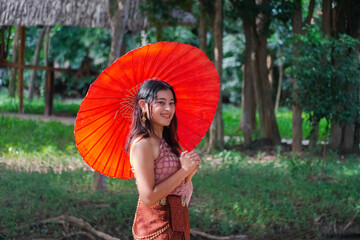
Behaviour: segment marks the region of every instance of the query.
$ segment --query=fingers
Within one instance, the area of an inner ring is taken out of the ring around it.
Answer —
[[[197,165],[200,165],[201,161],[201,158],[200,157],[196,152],[192,151],[191,152],[187,152],[183,155],[181,155],[187,158],[193,162]]]
[[[180,157],[182,157],[187,154],[188,154],[188,151],[183,151],[182,153],[181,151]]]

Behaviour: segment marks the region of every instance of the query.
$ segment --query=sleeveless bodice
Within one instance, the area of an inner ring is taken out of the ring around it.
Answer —
[[[156,185],[166,180],[181,168],[180,158],[174,154],[169,146],[163,138],[160,145],[159,153],[158,157],[154,162],[154,167],[155,183]],[[184,194],[186,198],[187,204],[189,204],[193,189],[192,183],[188,184],[185,179],[185,185]],[[170,193],[172,194],[180,196],[182,195],[183,184],[181,183]],[[136,179],[136,174],[134,171],[135,177]]]
[[[154,163],[155,183],[156,185],[164,181],[171,176],[180,169],[181,165],[179,157],[174,154],[171,150],[171,149],[164,139],[162,139],[160,146],[158,159],[156,159]],[[180,184],[172,191],[172,195],[173,194],[181,196],[182,192],[182,184]],[[185,188],[187,184],[185,182]]]

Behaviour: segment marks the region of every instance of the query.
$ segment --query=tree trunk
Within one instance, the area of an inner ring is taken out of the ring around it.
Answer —
[[[279,74],[279,78],[277,90],[275,104],[275,112],[277,112],[279,107],[281,93],[283,80],[283,71],[282,58],[281,49],[280,51],[279,64],[278,68]]]
[[[355,127],[354,136],[354,140],[353,151],[355,152],[359,152],[360,138],[360,123],[358,122],[356,122]],[[358,118],[356,119],[359,119],[359,115]]]
[[[338,150],[341,145],[342,139],[342,127],[337,123],[333,122],[331,126],[330,139],[330,148],[335,151]]]
[[[33,61],[33,65],[36,66],[38,65],[39,61],[40,53],[44,35],[45,35],[46,29],[47,28],[43,28],[40,33],[38,37],[38,39],[36,45]],[[32,72],[29,83],[29,99],[31,102],[34,96],[35,90],[36,71],[36,69],[35,68]]]
[[[309,142],[309,148],[310,150],[314,150],[316,148],[318,139],[319,129],[319,122],[313,120],[311,123],[310,137]]]
[[[207,27],[206,14],[207,14],[204,8],[203,3],[202,1],[199,1],[199,7],[200,15],[198,31],[199,33],[199,47],[206,55],[207,51],[207,35],[206,37],[207,31]]]
[[[117,58],[121,56],[121,48],[123,44],[124,37],[126,24],[128,19],[128,10],[130,6],[130,0],[108,0],[109,8],[109,13],[112,32],[112,40],[109,58],[109,65],[114,62]]]
[[[281,142],[280,136],[275,116],[274,110],[274,106],[272,96],[272,87],[270,83],[268,77],[267,62],[267,38],[269,27],[270,21],[269,17],[262,13],[260,13],[256,19],[256,26],[252,28],[252,38],[253,40],[251,56],[252,64],[252,69],[256,101],[256,105],[258,109],[260,121],[261,130],[261,134],[262,138],[270,140],[272,144],[279,145]],[[260,3],[266,3],[265,1]]]
[[[293,94],[292,113],[293,111],[292,126],[292,152],[297,153],[303,152],[302,151],[302,110],[299,106],[299,101],[296,94],[297,90],[297,84],[296,79],[292,79]],[[302,27],[302,9],[301,0],[296,0],[295,3],[297,5],[297,9],[294,14],[292,20],[293,34],[303,34]],[[294,52],[295,57],[296,56],[300,56],[298,52]]]
[[[45,30],[44,55],[44,65],[47,66],[49,65],[49,56],[50,38],[50,34],[51,28],[52,27],[48,26],[43,27],[47,30]],[[40,94],[45,94],[46,82],[46,71],[43,77],[40,89]]]
[[[147,38],[145,30],[142,30],[140,34],[141,36],[141,46],[145,46],[147,43]]]
[[[344,139],[341,149],[345,152],[351,152],[353,149],[354,140],[355,124],[353,123],[349,123],[345,125],[344,130]]]
[[[214,28],[213,30],[214,34],[214,64],[218,72],[220,79],[220,84],[222,77],[222,61],[223,55],[222,51],[223,45],[222,47],[223,29],[223,13],[222,0],[215,0],[215,5]],[[213,121],[211,125],[210,130],[209,141],[207,149],[209,152],[213,148],[221,149],[224,145],[224,134],[222,114],[222,98],[221,87],[220,89],[219,104]]]
[[[323,37],[330,37],[332,32],[332,0],[322,0],[322,13],[323,11],[322,20],[322,25]]]
[[[130,0],[108,0],[108,6],[111,25],[112,31],[112,40],[110,52],[108,65],[112,64],[116,59],[120,57],[122,53],[121,50],[124,49],[123,45],[124,43],[125,29],[128,17],[128,10],[130,6]],[[93,181],[93,190],[97,190],[104,191],[106,190],[106,177],[100,173],[96,172],[95,171]]]
[[[23,69],[22,67],[18,69],[18,81],[19,101],[19,107],[18,112],[20,113],[24,113],[24,106],[23,102],[24,94],[24,81],[23,77],[24,73],[24,67]],[[18,63],[23,66],[24,65],[25,49],[25,45],[26,33],[25,28],[24,26],[20,26],[19,33],[20,39],[19,56]]]
[[[157,42],[163,41],[162,40],[162,24],[161,26],[160,24],[156,26],[156,32]]]
[[[256,108],[254,92],[254,88],[252,76],[251,51],[253,40],[252,39],[251,29],[250,25],[247,21],[243,21],[243,24],[246,41],[245,42],[245,62],[243,78],[243,84],[242,95],[241,108],[242,112],[241,117],[240,126],[239,126],[243,133],[244,137],[244,144],[249,145],[252,141],[252,131],[256,126]]]
[[[15,28],[15,32],[12,45],[12,62],[14,63],[18,62],[19,46],[19,26],[16,26]],[[8,93],[9,91],[9,97],[14,98],[16,93],[16,76],[17,70],[16,68],[12,68],[11,70],[11,74],[9,82]]]
[[[360,27],[358,19],[358,10],[360,7],[360,2],[355,0],[345,0],[340,3],[336,5],[333,14],[333,33],[334,37],[338,38],[340,33],[344,33],[360,41]],[[336,147],[346,152],[355,151],[359,150],[359,113],[357,112],[354,114],[358,116],[351,121],[343,124],[342,130],[341,135],[342,133],[341,143]],[[349,86],[349,89],[357,89],[357,93],[359,94],[359,83],[354,83]],[[358,94],[357,102],[359,105],[360,97]],[[357,47],[357,51],[359,51],[360,46],[358,43]],[[336,137],[334,135],[334,140]],[[336,58],[334,61],[336,62]]]

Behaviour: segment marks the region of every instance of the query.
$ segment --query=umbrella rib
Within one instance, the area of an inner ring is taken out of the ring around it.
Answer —
[[[108,99],[124,99],[120,97],[87,97],[88,100],[92,99],[90,100]]]
[[[102,134],[101,137],[99,137],[95,143],[89,150],[89,151],[85,154],[84,159],[90,151],[97,145],[100,141],[108,132],[109,131],[104,131],[106,132]],[[111,125],[108,130],[112,128],[114,125],[116,121],[114,121]],[[93,167],[95,165],[96,161],[90,166]],[[102,128],[105,124],[101,126]],[[97,131],[99,128],[96,130]]]
[[[193,131],[193,129],[191,129],[183,124],[181,126],[191,131],[193,134],[202,138],[203,136],[202,135],[197,133],[197,131]]]
[[[100,128],[104,126],[104,125],[105,124],[101,125],[93,131],[90,133],[79,142],[76,144],[79,145],[81,144],[93,134],[99,130]],[[84,157],[83,155],[83,158],[87,155],[91,149],[86,154]],[[109,120],[106,122],[107,123]]]
[[[203,106],[212,107],[215,105],[207,103],[210,101],[204,102],[199,101],[194,103],[198,104],[199,104]],[[181,103],[186,102],[191,103],[191,104],[195,102],[193,101],[195,100],[190,100],[180,99],[177,101]]]
[[[140,80],[142,81],[145,79],[143,79],[145,67],[146,59],[147,61],[148,55],[149,45],[147,45],[146,53],[145,56],[145,60],[144,60],[142,69],[141,78]]]
[[[177,44],[168,54],[162,61],[158,66],[156,70],[153,72],[156,73],[163,64],[168,57],[178,48],[179,45],[180,47],[180,43],[177,43]],[[157,75],[159,76],[160,74],[158,73]],[[162,69],[161,73],[163,71]]]
[[[179,81],[176,82],[176,86],[180,86],[184,84],[188,84],[194,82],[196,82],[200,79],[196,78],[192,78],[194,79],[185,79],[185,80],[183,79]],[[186,72],[181,73],[183,74],[178,75],[173,78],[171,78],[171,81],[175,81],[176,79],[180,78],[184,75],[187,74],[193,70],[194,69],[191,69]]]
[[[113,156],[112,155],[114,151],[116,146],[117,146],[119,139],[119,137],[117,137],[114,144],[113,145],[111,152],[109,155],[109,156]],[[110,161],[107,161],[103,169],[102,168],[102,172],[104,172],[107,166]],[[112,138],[115,133],[114,131],[110,139]],[[106,174],[107,175],[109,174],[110,168]],[[116,176],[116,172],[115,170],[115,174]],[[108,143],[110,141],[109,139]],[[119,159],[121,159],[120,157]]]
[[[104,151],[105,148],[103,148],[95,160],[93,164],[93,167],[97,161]],[[112,133],[109,139],[106,143],[106,145],[107,145],[114,135],[115,133],[115,131],[112,131]],[[109,158],[101,172],[103,172],[110,161],[109,162]],[[117,137],[116,142],[113,146],[113,149],[114,149],[116,145],[119,138],[118,139]],[[111,128],[110,126],[109,130],[115,126],[115,122],[113,122]],[[108,156],[112,156],[112,152],[114,151],[112,150],[110,155]],[[116,125],[118,125],[122,122],[118,122],[118,124]],[[110,131],[105,132],[107,133]]]
[[[164,79],[168,77],[167,76],[170,74],[173,74],[175,72],[179,70],[177,69],[179,69],[186,65],[190,63],[190,61],[188,61],[180,65],[173,70],[168,72],[164,77]],[[194,49],[190,49],[187,53],[193,50]],[[193,68],[197,68],[196,66]],[[194,58],[196,58],[195,56]]]
[[[189,50],[185,52],[181,55],[177,57],[174,61],[168,64],[168,66],[170,66],[180,58],[187,54],[194,49],[192,48],[189,49]],[[166,68],[162,68],[164,69],[159,73],[158,74],[159,76],[164,72]],[[165,80],[167,75],[164,77]]]
[[[118,169],[120,162],[120,161],[118,161],[117,164],[115,171],[115,176],[118,171]],[[122,152],[121,150],[119,159],[121,159],[121,157],[123,150]],[[121,131],[122,132],[125,126],[126,125],[123,125]],[[124,166],[124,162],[126,161],[121,161],[123,162],[123,166]],[[112,151],[113,153],[113,151],[115,148],[115,146]],[[121,174],[122,177],[123,173],[123,171]],[[120,138],[117,138],[117,142],[118,140]],[[107,173],[109,173],[110,169],[109,170]]]
[[[120,66],[121,70],[123,71],[125,75],[128,80],[128,83],[130,83],[132,89],[134,87],[131,82],[131,80],[124,69],[121,63],[119,62],[121,61],[117,61]]]
[[[89,111],[98,109],[111,106],[118,105],[119,105],[119,103],[115,103],[113,104],[104,105],[97,107],[95,107],[83,110],[79,110],[78,114],[79,113],[88,112]]]
[[[157,59],[160,52],[163,47],[163,43],[161,41],[161,47],[158,51],[154,60],[151,65],[150,70],[151,72],[151,70],[153,67],[153,66]],[[149,73],[146,78],[147,80],[149,76]]]
[[[102,74],[106,75],[111,78],[111,79],[115,81],[115,82],[119,87],[123,88],[123,84],[122,86],[120,82],[118,82],[118,80],[110,75],[105,71],[103,71]],[[101,76],[100,74],[99,78]],[[96,85],[96,82],[95,83]]]
[[[206,122],[209,122],[207,120],[203,118],[199,118],[199,117],[189,112],[185,112],[180,110],[177,112],[181,112],[187,114],[185,115],[189,115],[195,117],[196,119],[200,119]]]
[[[91,122],[89,122],[85,125],[81,126],[80,128],[76,129],[76,131],[79,131],[85,127],[86,127],[102,118],[109,114],[110,114],[116,110],[117,109],[114,109],[110,111],[99,117]],[[76,121],[81,121],[83,119],[87,119],[85,118],[78,118],[80,119],[76,119]]]
[[[176,86],[180,86],[184,84],[184,83],[188,84],[190,83],[199,81],[199,78],[193,78],[189,80],[190,79],[183,79],[175,83],[174,81],[177,79],[182,78],[182,76],[190,73],[195,69],[193,68],[189,69],[186,69],[188,70],[180,73],[182,74],[176,75],[176,76],[172,78],[171,76],[169,79],[169,81],[172,81],[175,87]]]
[[[114,93],[122,95],[126,97],[127,95],[121,92],[120,92],[113,90],[102,87],[96,85],[92,85],[92,87],[98,88],[106,91],[114,92]]]
[[[186,93],[191,93],[195,94],[202,93],[206,92],[206,94],[211,95],[213,93],[218,93],[219,91],[214,89],[214,88],[211,90],[202,89],[198,88],[193,88],[195,89],[187,89],[182,91],[186,91]],[[177,87],[180,85],[176,85]]]
[[[134,67],[134,61],[133,52],[131,52],[132,54],[131,53],[132,63],[132,67],[133,73],[135,80],[135,87],[137,84],[137,80]]]

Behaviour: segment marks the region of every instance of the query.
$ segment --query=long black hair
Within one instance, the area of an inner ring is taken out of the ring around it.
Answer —
[[[174,101],[176,105],[176,98],[175,93],[172,86],[164,81],[151,79],[145,81],[139,89],[139,90],[135,97],[134,108],[131,127],[126,146],[126,151],[129,152],[131,144],[135,138],[147,138],[155,134],[154,133],[152,118],[152,105],[156,100],[158,91],[163,90],[170,90],[174,97]],[[162,136],[170,147],[173,153],[179,156],[180,146],[178,142],[177,128],[177,124],[176,111],[173,117],[169,126],[165,126],[163,130],[163,136]],[[144,100],[149,106],[149,112],[148,114],[149,118],[146,118],[145,124],[141,120],[142,116],[142,110],[139,104],[139,100]]]

